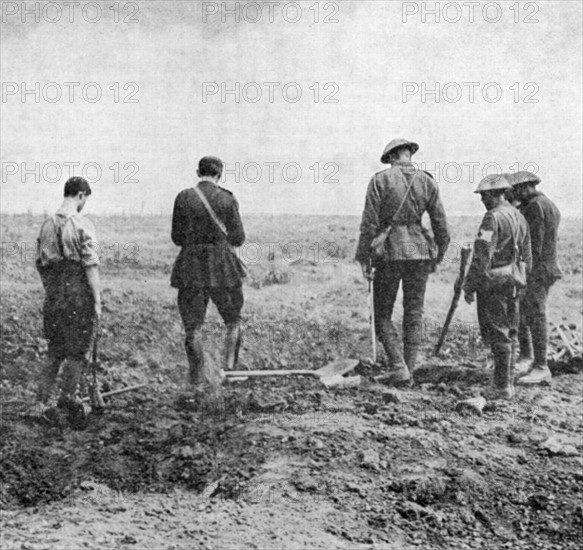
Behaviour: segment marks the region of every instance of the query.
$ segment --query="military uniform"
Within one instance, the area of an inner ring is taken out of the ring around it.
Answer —
[[[507,349],[516,342],[519,318],[519,310],[518,295],[514,288],[510,288],[503,292],[491,288],[486,273],[487,269],[501,267],[513,262],[514,252],[513,234],[518,230],[518,249],[529,270],[531,262],[530,239],[528,227],[525,218],[509,204],[504,204],[487,212],[482,221],[474,246],[473,258],[464,285],[464,292],[471,294],[476,292],[478,304],[478,317],[483,342],[493,347],[502,346]]]
[[[42,280],[45,291],[43,314],[44,334],[48,341],[49,362],[42,372],[39,385],[39,397],[42,402],[47,400],[63,360],[68,359],[63,376],[62,396],[73,397],[77,389],[81,373],[78,367],[79,362],[86,362],[94,333],[95,316],[93,295],[86,275],[85,268],[99,265],[99,248],[92,223],[73,208],[62,207],[53,217],[47,219],[41,227],[37,241],[37,256],[36,265]]]
[[[245,275],[242,265],[233,248],[244,244],[245,236],[237,202],[233,194],[209,181],[202,180],[198,186],[217,216],[225,224],[227,236],[220,230],[193,188],[183,190],[175,200],[172,223],[172,240],[181,249],[174,266],[171,277],[171,285],[178,289],[178,306],[186,333],[186,350],[190,366],[190,378],[193,385],[205,381],[203,345],[193,336],[203,325],[209,299],[213,301],[225,323],[236,332],[234,337],[239,340],[238,325],[243,304],[242,282]]]
[[[529,277],[527,287],[521,305],[520,347],[523,354],[527,354],[530,347],[534,353],[534,364],[540,366],[547,365],[547,335],[546,302],[550,287],[562,276],[557,261],[557,247],[558,229],[560,221],[560,213],[557,207],[544,194],[537,192],[524,199],[519,208],[527,221],[530,229],[533,267]]]
[[[488,210],[483,219],[474,246],[473,258],[463,287],[467,300],[476,293],[477,297],[478,318],[484,343],[490,346],[494,359],[494,389],[496,398],[510,399],[514,398],[514,350],[517,340],[519,317],[519,301],[517,289],[515,284],[506,285],[494,284],[489,275],[490,270],[524,262],[527,274],[532,266],[529,231],[527,223],[523,216],[507,202],[498,197],[496,205]],[[476,193],[486,193],[490,191],[502,192],[510,186],[507,180],[500,176],[490,176],[481,181]],[[486,201],[493,201],[490,195]]]
[[[395,161],[389,168],[374,175],[369,184],[360,229],[356,260],[362,264],[373,261],[376,272],[374,284],[375,321],[377,333],[386,351],[392,366],[402,367],[403,363],[399,339],[391,318],[400,283],[402,282],[404,298],[403,333],[405,361],[410,371],[414,368],[421,341],[421,333],[424,297],[428,277],[436,262],[443,257],[450,240],[445,213],[436,184],[430,174],[416,169],[411,162]],[[375,260],[371,254],[371,244],[374,238],[389,225],[393,226],[386,241],[387,257],[382,260]],[[423,227],[421,222],[424,211],[429,214],[434,237]],[[411,182],[412,187],[397,218],[393,219]]]

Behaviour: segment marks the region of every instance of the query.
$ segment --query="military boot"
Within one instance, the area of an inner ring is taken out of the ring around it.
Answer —
[[[521,323],[519,329],[518,337],[519,341],[519,350],[520,350],[515,366],[517,377],[528,372],[532,366],[533,362],[533,344],[531,332],[529,328],[525,323]]]
[[[197,386],[203,382],[203,373],[205,361],[204,352],[202,342],[201,332],[197,330],[191,334],[187,335],[185,343],[185,348],[189,365],[189,370],[188,381],[191,386]]]
[[[413,375],[416,367],[418,358],[419,350],[418,346],[405,345],[404,352],[404,360],[408,368],[409,372]]]
[[[533,370],[535,366],[539,372],[539,377],[544,374],[549,380],[551,375],[547,365],[547,341],[548,337],[547,332],[546,316],[542,315],[537,315],[532,321],[531,328],[533,344],[533,353],[534,357]]]
[[[200,329],[193,332],[190,338],[187,338],[186,345],[187,354],[189,362],[189,381],[194,391],[203,394],[211,400],[218,399],[222,394],[222,386],[223,378],[221,372],[221,365],[215,361],[207,361],[204,353],[202,341],[202,332]]]
[[[385,321],[381,324],[381,328],[379,336],[387,355],[389,363],[390,371],[387,376],[381,379],[387,383],[391,383],[395,385],[406,386],[411,384],[411,375],[400,350],[401,343],[397,332],[391,321]]]
[[[514,397],[513,372],[513,352],[512,345],[502,344],[493,344],[494,366],[494,371],[492,392],[491,399],[497,399],[510,400]]]
[[[534,365],[529,372],[525,374],[518,379],[518,383],[524,385],[549,384],[551,383],[552,375],[547,365]]]
[[[225,339],[224,360],[224,367],[223,365],[224,371],[235,370],[237,365],[239,352],[241,344],[241,332],[239,323],[227,324],[227,330]]]

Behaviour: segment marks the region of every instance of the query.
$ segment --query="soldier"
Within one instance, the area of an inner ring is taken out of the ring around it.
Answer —
[[[197,174],[200,180],[196,186],[183,190],[175,200],[172,223],[172,241],[181,248],[172,272],[171,286],[178,289],[178,305],[186,334],[185,345],[189,366],[189,380],[192,385],[200,389],[207,387],[218,393],[221,380],[220,372],[215,368],[206,364],[202,344],[202,330],[209,298],[215,304],[227,328],[225,344],[224,369],[232,370],[235,366],[241,341],[240,327],[241,311],[244,301],[241,282],[246,274],[232,247],[244,244],[245,236],[237,201],[231,192],[218,186],[223,170],[223,163],[219,158],[207,156],[200,160]]]
[[[521,214],[507,202],[505,193],[511,186],[503,176],[493,175],[482,179],[475,192],[481,194],[481,199],[487,211],[482,221],[474,246],[473,258],[464,285],[465,300],[470,305],[474,300],[474,293],[477,293],[478,318],[483,341],[491,347],[494,360],[494,387],[493,398],[512,399],[514,395],[513,377],[514,357],[514,348],[516,344],[519,318],[519,308],[516,284],[502,286],[496,284],[489,275],[490,269],[508,266],[515,262],[524,261],[526,273],[530,270],[531,262],[530,240],[527,222]]]
[[[410,158],[419,148],[418,144],[402,139],[395,139],[387,145],[381,157],[381,162],[392,166],[374,175],[369,184],[360,229],[360,237],[355,259],[361,264],[364,277],[370,279],[375,268],[374,289],[375,325],[376,332],[385,349],[391,370],[386,380],[401,385],[409,385],[420,347],[424,298],[428,276],[443,258],[450,240],[445,213],[436,183],[428,173],[415,169]],[[396,329],[391,320],[394,305],[401,281],[404,295],[403,333],[404,355],[401,351],[401,342]],[[371,243],[390,227],[385,243],[383,256],[379,256],[371,251]],[[420,222],[425,211],[429,213],[435,241]]]
[[[510,175],[514,195],[520,202],[519,209],[527,221],[530,229],[533,267],[528,279],[527,287],[521,302],[521,311],[519,333],[520,354],[517,366],[517,375],[524,375],[517,380],[521,384],[536,384],[550,382],[551,374],[547,364],[547,336],[546,303],[550,287],[562,276],[557,261],[557,243],[560,212],[553,202],[535,188],[541,181],[539,177],[527,171],[521,171]]]
[[[78,412],[80,405],[77,395],[80,378],[84,372],[97,323],[101,316],[100,284],[99,275],[99,249],[93,224],[80,214],[92,190],[87,181],[80,177],[73,177],[66,181],[64,189],[64,202],[54,215],[43,222],[37,241],[37,256],[36,263],[45,291],[43,315],[45,336],[48,340],[48,358],[40,376],[37,395],[39,403],[46,405],[50,397],[61,364],[65,361],[61,391],[58,407]]]

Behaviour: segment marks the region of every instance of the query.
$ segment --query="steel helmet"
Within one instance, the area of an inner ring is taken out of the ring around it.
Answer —
[[[513,187],[520,184],[533,183],[531,184],[537,185],[542,181],[538,176],[531,172],[527,171],[519,171],[506,174],[503,174],[504,176],[509,182]]]
[[[480,193],[500,189],[511,189],[512,187],[504,175],[496,174],[491,174],[482,179],[478,185],[474,193]]]
[[[401,138],[397,138],[389,142],[385,148],[381,157],[381,163],[388,164],[389,162],[389,156],[391,152],[395,149],[400,147],[407,146],[410,150],[412,155],[418,151],[419,147],[417,143],[406,140]]]

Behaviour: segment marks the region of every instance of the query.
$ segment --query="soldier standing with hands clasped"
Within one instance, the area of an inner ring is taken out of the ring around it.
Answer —
[[[480,194],[482,202],[487,210],[481,224],[474,246],[473,257],[464,286],[465,299],[470,305],[474,300],[474,294],[477,293],[478,318],[484,343],[491,346],[494,362],[493,398],[512,399],[514,395],[513,375],[514,363],[514,349],[516,345],[519,319],[519,306],[518,287],[526,284],[526,275],[531,269],[531,249],[529,232],[526,220],[507,200],[505,194],[511,186],[504,176],[494,175],[482,179],[475,192]]]
[[[178,289],[178,306],[186,332],[185,347],[189,365],[189,381],[194,388],[204,392],[210,390],[215,394],[219,393],[221,378],[220,369],[207,363],[204,356],[202,330],[209,299],[213,301],[226,325],[224,369],[231,370],[235,367],[241,342],[240,323],[243,301],[242,281],[245,275],[243,267],[233,248],[244,244],[245,236],[237,201],[231,192],[218,186],[223,170],[222,160],[207,155],[200,160],[197,172],[200,180],[195,186],[185,189],[176,197],[172,221],[172,241],[181,248],[172,272],[171,285]]]
[[[77,394],[80,380],[89,359],[88,355],[101,314],[99,267],[99,249],[93,224],[81,213],[92,190],[84,178],[72,177],[65,183],[63,204],[53,216],[44,221],[37,240],[37,256],[36,263],[45,291],[43,315],[45,336],[48,340],[48,357],[40,377],[37,396],[40,403],[46,405],[51,396],[52,390],[61,365],[65,360],[60,399],[57,405],[74,415],[83,410]]]
[[[376,333],[381,341],[388,357],[390,369],[386,382],[402,385],[410,385],[412,372],[415,368],[422,337],[422,320],[425,291],[429,275],[443,258],[450,240],[446,217],[437,186],[430,174],[416,169],[410,158],[419,148],[418,144],[402,139],[395,139],[387,145],[381,157],[381,162],[392,166],[374,175],[368,186],[360,230],[356,259],[361,264],[364,277],[370,279],[374,268],[374,311]],[[404,354],[401,351],[401,341],[391,319],[396,298],[402,281],[404,298],[403,331]],[[435,241],[421,223],[424,212],[429,214]]]
[[[520,354],[517,366],[517,375],[524,375],[517,380],[521,384],[531,384],[548,383],[551,379],[551,373],[547,364],[547,330],[546,303],[550,287],[562,276],[557,261],[557,243],[560,212],[553,202],[542,193],[536,190],[536,186],[541,182],[540,178],[531,172],[521,171],[510,175],[510,180],[513,186],[513,195],[519,202],[518,208],[528,223],[530,231],[532,254],[532,270],[528,277],[526,290],[521,300],[521,311],[519,333]]]

